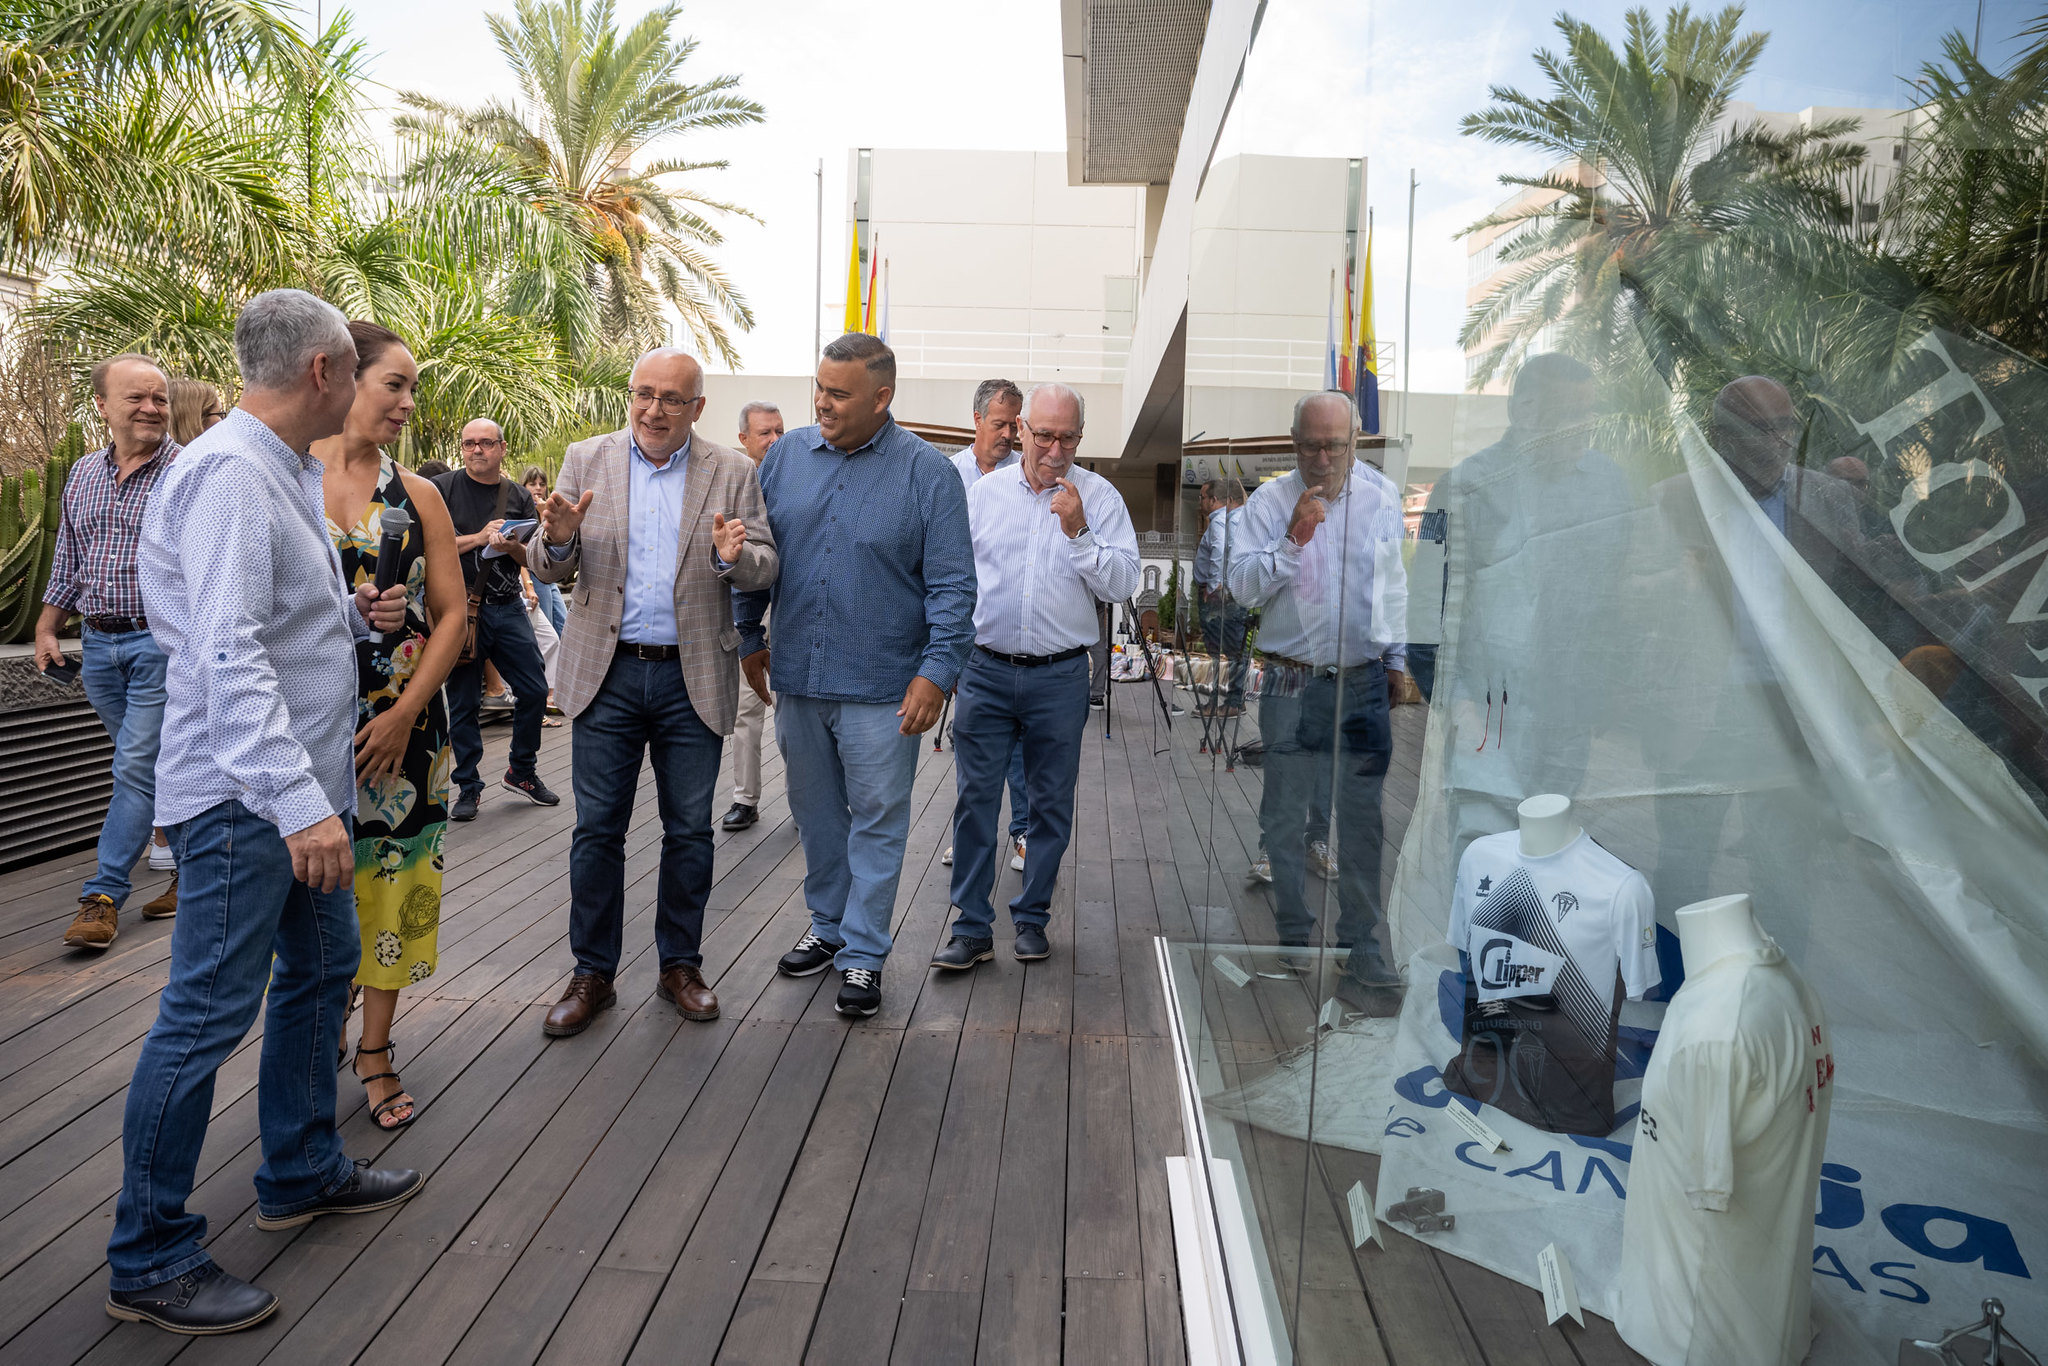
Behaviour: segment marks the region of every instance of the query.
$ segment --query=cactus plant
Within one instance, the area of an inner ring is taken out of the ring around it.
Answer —
[[[53,565],[56,535],[61,519],[63,490],[70,468],[83,453],[83,429],[74,421],[40,471],[33,468],[0,484],[0,644],[31,639]]]

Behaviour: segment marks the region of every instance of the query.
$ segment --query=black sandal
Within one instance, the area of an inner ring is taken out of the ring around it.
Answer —
[[[347,1042],[348,1024],[363,997],[364,987],[352,984],[337,1054],[337,1071],[349,1064],[349,1048]]]
[[[417,1116],[419,1103],[404,1091],[401,1083],[401,1089],[390,1098],[374,1106],[370,1111],[372,1120],[381,1131],[394,1132],[410,1125]],[[365,1054],[387,1054],[391,1063],[395,1065],[395,1043],[389,1042],[378,1049],[358,1046],[355,1053],[359,1057]],[[383,1079],[400,1080],[398,1074],[393,1070],[358,1078],[367,1089],[370,1082]],[[396,1110],[410,1106],[411,1114],[387,1124],[384,1118]]]

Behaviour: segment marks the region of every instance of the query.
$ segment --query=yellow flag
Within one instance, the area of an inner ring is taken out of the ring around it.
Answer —
[[[859,266],[859,231],[856,223],[851,236],[843,332],[856,333],[862,331],[862,314],[861,281]]]
[[[1369,224],[1360,293],[1360,303],[1355,337],[1361,360],[1361,373],[1369,373],[1377,377],[1376,340],[1374,334],[1373,317],[1372,231]]]

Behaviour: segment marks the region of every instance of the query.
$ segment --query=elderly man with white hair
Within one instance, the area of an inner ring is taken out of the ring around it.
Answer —
[[[1122,498],[1107,480],[1073,464],[1084,431],[1085,401],[1067,385],[1047,382],[1024,395],[1020,462],[982,476],[967,493],[978,590],[974,616],[976,647],[959,682],[954,730],[957,789],[951,898],[956,913],[949,943],[932,958],[934,967],[963,971],[993,956],[994,888],[1002,791],[1013,750],[1022,743],[1028,815],[1022,890],[1010,903],[1015,957],[1025,962],[1049,957],[1046,931],[1057,870],[1071,837],[1075,788],[1090,691],[1087,652],[1098,636],[1097,601],[1125,601],[1137,587],[1140,571],[1135,531]]]
[[[255,296],[239,314],[234,341],[245,387],[239,406],[180,453],[151,498],[140,536],[137,565],[151,631],[169,660],[154,815],[180,853],[181,905],[158,1015],[137,1060],[123,1115],[123,1177],[108,1250],[111,1317],[201,1336],[247,1328],[275,1312],[277,1297],[218,1268],[205,1248],[206,1217],[188,1208],[220,1066],[237,1049],[261,1007],[267,1011],[257,1083],[263,1160],[255,1175],[259,1228],[289,1229],[324,1215],[366,1213],[406,1201],[425,1183],[419,1171],[374,1169],[350,1159],[335,1126],[336,1058],[361,947],[353,896],[357,639],[403,626],[406,588],[347,590],[324,516],[323,463],[308,452],[315,441],[341,432],[355,395],[356,350],[343,315],[306,292],[279,289]]]

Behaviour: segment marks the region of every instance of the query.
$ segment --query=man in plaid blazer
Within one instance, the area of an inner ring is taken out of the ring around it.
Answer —
[[[559,663],[556,698],[573,721],[572,750],[577,819],[571,853],[573,977],[543,1025],[549,1036],[577,1035],[613,1001],[622,941],[624,842],[643,753],[651,754],[663,831],[655,926],[660,995],[689,1020],[717,1019],[719,1003],[701,975],[700,935],[714,861],[711,808],[725,735],[733,730],[740,687],[730,589],[765,590],[778,576],[779,560],[752,460],[692,432],[704,404],[702,367],[683,351],[662,347],[640,357],[629,384],[629,426],[569,447],[554,492],[540,509],[541,529],[528,543],[527,565],[539,581],[556,582],[576,573]]]

